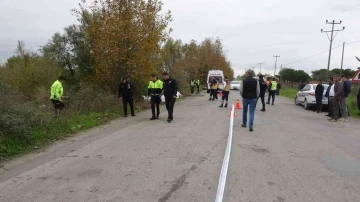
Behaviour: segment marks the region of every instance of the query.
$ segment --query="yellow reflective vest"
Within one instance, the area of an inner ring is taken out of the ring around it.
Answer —
[[[277,82],[275,81],[271,81],[271,90],[273,91],[277,90]]]
[[[61,99],[63,95],[63,88],[62,83],[58,80],[56,81],[55,81],[51,87],[51,94],[50,99],[57,100],[61,100]]]

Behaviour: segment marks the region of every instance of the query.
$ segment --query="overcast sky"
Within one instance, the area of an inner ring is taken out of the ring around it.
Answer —
[[[333,47],[339,46],[344,42],[359,42],[345,45],[344,68],[357,69],[360,65],[355,59],[355,55],[360,57],[360,0],[304,0],[300,1],[290,0],[257,0],[253,1],[231,0],[162,0],[165,4],[164,9],[171,10],[174,19],[170,26],[174,29],[172,37],[188,43],[192,38],[200,42],[206,37],[220,37],[223,41],[229,59],[236,74],[241,74],[246,69],[254,67],[257,74],[260,70],[258,63],[263,63],[262,72],[274,74],[275,60],[274,55],[281,55],[278,59],[278,71],[282,63],[284,67],[304,70],[309,73],[313,70],[327,67],[328,52],[305,60],[303,59],[329,49],[329,40],[325,33],[321,33],[320,29],[331,30],[331,25],[325,23],[326,20],[343,21],[341,25],[335,25],[336,29],[341,29],[345,26],[345,31],[339,32],[334,41]],[[36,50],[48,41],[54,33],[69,25],[77,22],[75,17],[71,15],[70,9],[78,7],[79,0],[0,0],[0,60],[6,59],[12,55],[15,48],[17,40],[24,40],[28,49]],[[342,47],[333,50],[330,68],[340,68]]]

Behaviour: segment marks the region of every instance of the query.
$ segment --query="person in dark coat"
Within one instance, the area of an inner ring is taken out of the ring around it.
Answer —
[[[127,117],[127,104],[129,104],[132,117],[133,116],[135,116],[134,108],[133,95],[133,91],[134,87],[133,86],[129,81],[127,77],[123,77],[125,78],[122,78],[122,82],[120,83],[118,93],[119,91],[119,98],[122,100],[123,104],[124,117]]]
[[[332,117],[333,115],[333,113],[332,102],[329,95],[330,93],[331,88],[333,84],[333,79],[331,76],[329,80],[329,85],[326,91],[325,96],[328,100],[328,114],[324,116],[327,116]]]
[[[302,90],[306,85],[306,83],[305,85],[303,81],[300,81],[300,83],[298,87],[298,91]]]
[[[168,75],[169,74],[165,72],[162,74],[164,82],[163,83],[163,87],[162,94],[163,94],[165,98],[165,102],[166,108],[168,112],[168,117],[167,122],[169,122],[173,121],[173,114],[174,106],[176,101],[177,95],[178,90],[177,81]]]
[[[260,97],[262,103],[262,107],[261,111],[265,112],[265,94],[267,89],[267,85],[263,78],[265,77],[263,75],[259,75],[259,79],[260,91],[260,95],[257,99],[257,101]]]
[[[315,91],[316,105],[316,112],[319,113],[322,111],[322,102],[324,90],[324,86],[322,84],[321,80],[317,80],[318,84],[316,87]]]
[[[360,86],[358,89],[357,98],[357,102],[358,108],[360,111]]]

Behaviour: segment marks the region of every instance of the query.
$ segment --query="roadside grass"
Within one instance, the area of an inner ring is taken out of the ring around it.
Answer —
[[[69,117],[65,116],[58,119],[54,119],[47,124],[43,126],[37,127],[30,131],[29,135],[25,138],[21,136],[4,136],[0,137],[0,161],[15,156],[27,153],[40,148],[53,142],[57,140],[63,139],[72,135],[78,132],[92,128],[98,126],[107,122],[114,119],[119,118],[122,114],[122,110],[114,111],[92,113],[84,114],[79,114],[73,115]]]
[[[357,103],[356,96],[353,92],[352,94],[350,94],[348,101],[348,105],[351,117],[360,119],[360,113],[357,107]],[[291,99],[294,100],[296,96],[297,90],[298,89],[290,88],[286,88],[281,90],[280,91],[280,95]]]

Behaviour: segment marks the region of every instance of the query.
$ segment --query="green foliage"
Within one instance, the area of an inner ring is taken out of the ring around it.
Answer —
[[[281,81],[296,82],[305,81],[303,82],[307,81],[311,78],[307,73],[302,70],[296,70],[289,68],[283,68],[279,73],[279,74]]]
[[[331,76],[336,75],[340,76],[340,71],[341,73],[341,75],[346,77],[348,78],[352,78],[355,73],[355,71],[350,69],[346,69],[341,71],[341,69],[335,68],[337,69],[332,69],[329,73],[329,77],[327,73],[327,69],[323,69],[312,71],[312,77],[314,80],[318,80],[319,79],[323,81],[328,81]]]

